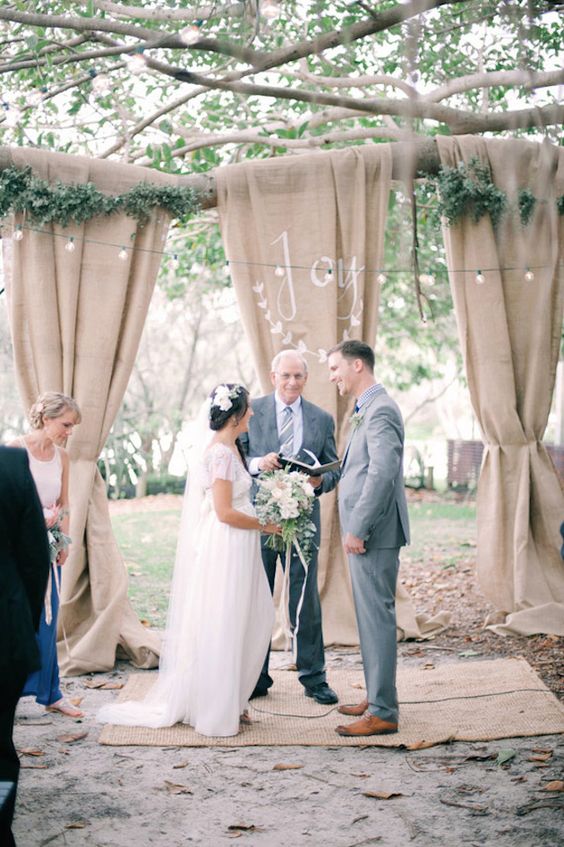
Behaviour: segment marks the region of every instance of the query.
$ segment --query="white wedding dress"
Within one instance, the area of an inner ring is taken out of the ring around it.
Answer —
[[[211,488],[215,479],[230,480],[233,487],[232,506],[239,511],[253,516],[254,508],[250,500],[251,478],[240,460],[227,445],[217,443],[210,446],[189,476],[190,493],[185,496],[169,610],[169,615],[158,677],[154,687],[143,701],[111,704],[100,709],[98,719],[108,723],[154,727],[170,726],[178,722],[189,724],[200,734],[208,736],[232,736],[239,732],[240,718],[256,683],[270,642],[274,615],[273,603],[261,558],[259,532],[232,527],[219,521],[214,511]]]

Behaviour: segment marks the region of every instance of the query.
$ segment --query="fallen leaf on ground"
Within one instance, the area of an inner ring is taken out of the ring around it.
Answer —
[[[20,768],[25,769],[47,769],[49,765],[45,764],[34,764],[22,762],[20,765]]]
[[[365,690],[365,685],[361,683],[351,683],[350,687],[356,689]]]
[[[23,748],[18,750],[19,754],[22,755],[37,757],[44,756],[45,752],[41,750],[33,748]]]
[[[164,780],[164,784],[167,790],[171,794],[176,795],[193,794],[192,790],[188,786],[180,784],[176,784],[168,780]]]
[[[482,804],[471,802],[466,802],[446,796],[439,797],[440,802],[446,805],[466,809],[477,815],[486,815],[489,811],[488,807]]]
[[[396,797],[400,797],[405,796],[400,792],[371,791],[362,792],[362,795],[370,798],[386,800],[391,799]]]
[[[87,826],[86,822],[76,821],[78,822],[72,822],[67,824],[66,823],[64,828],[68,830],[69,829],[83,829]]]
[[[496,760],[496,765],[502,765],[512,760],[516,755],[516,751],[511,749],[503,750],[498,753]]]
[[[542,800],[534,801],[527,804],[516,809],[515,814],[519,816],[523,816],[539,809],[546,808],[562,809],[563,807],[561,801],[556,799],[552,800],[548,798]]]
[[[237,832],[240,834],[243,832],[260,832],[264,831],[264,828],[259,826],[254,825],[238,824],[230,825],[227,828],[229,832]]]
[[[105,684],[105,680],[100,680],[88,679],[83,682],[84,686],[90,689],[97,689],[101,688]]]
[[[278,763],[273,766],[273,771],[282,771],[289,770],[300,769],[304,767],[302,764]]]
[[[364,779],[365,778],[367,778],[371,775],[367,773],[359,772],[361,773],[351,773],[351,776]]]
[[[559,792],[564,791],[564,781],[560,780],[554,780],[549,782],[540,789],[541,791]]]
[[[184,762],[173,765],[173,769],[182,769],[188,766],[189,763],[187,761],[185,762]]]
[[[458,653],[458,656],[462,658],[473,657],[481,655],[480,651],[468,650],[467,651],[463,651]]]
[[[69,698],[69,702],[73,705],[77,707],[80,706],[84,698],[81,696],[76,696],[78,697]]]
[[[88,731],[84,731],[82,732],[69,734],[65,734],[57,737],[57,741],[64,743],[73,743],[82,739],[88,736]]]
[[[428,741],[422,739],[422,740],[414,742],[412,744],[406,745],[406,750],[415,750],[426,749],[435,746],[436,742]]]
[[[533,762],[545,762],[552,758],[552,751],[548,752],[538,753],[529,757],[526,761]]]

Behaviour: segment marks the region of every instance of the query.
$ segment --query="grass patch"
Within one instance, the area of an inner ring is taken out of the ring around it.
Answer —
[[[116,538],[126,564],[129,576],[129,596],[135,610],[141,619],[148,622],[151,626],[164,627],[168,605],[170,584],[175,555],[180,517],[180,510],[169,510],[118,514],[112,517],[112,524]]]
[[[133,606],[140,618],[152,626],[162,628],[166,622],[170,584],[174,562],[180,518],[180,510],[121,513],[112,517],[113,529],[129,573],[129,596]],[[412,538],[411,545],[402,552],[402,563],[407,566],[424,562],[434,568],[455,569],[474,556],[476,529],[476,512],[474,504],[445,502],[417,502],[409,504]]]

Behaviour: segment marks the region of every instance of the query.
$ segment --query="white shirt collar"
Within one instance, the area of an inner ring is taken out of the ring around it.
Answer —
[[[275,392],[276,411],[278,415],[288,405],[279,397],[278,392]],[[300,395],[290,406],[295,414],[298,414],[301,408],[301,403],[302,399]]]

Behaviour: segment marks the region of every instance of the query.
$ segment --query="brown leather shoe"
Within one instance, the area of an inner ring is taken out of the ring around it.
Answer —
[[[337,711],[343,715],[352,716],[356,716],[360,717],[364,714],[368,707],[368,700],[364,699],[362,702],[356,705],[343,705],[338,707]]]
[[[385,721],[374,715],[367,714],[359,720],[345,726],[341,725],[336,727],[336,732],[342,736],[357,737],[385,734],[392,734],[398,732],[398,724]]]

